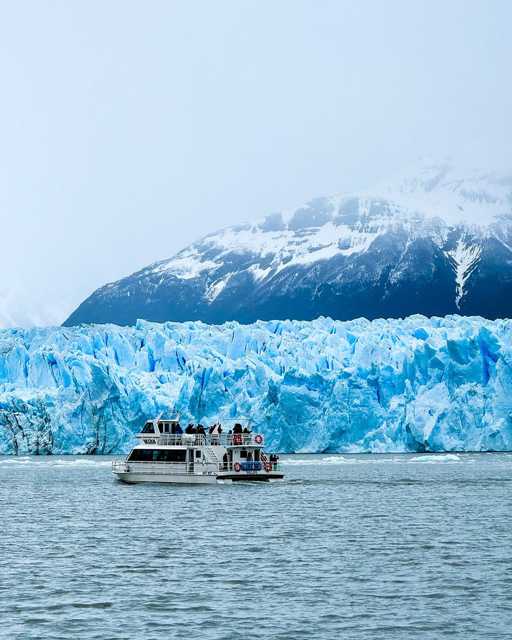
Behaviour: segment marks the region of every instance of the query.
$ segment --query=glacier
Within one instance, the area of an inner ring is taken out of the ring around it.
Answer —
[[[336,321],[322,317],[312,321],[261,321],[245,326],[232,321],[219,326],[195,322],[158,324],[140,320],[133,326],[100,325],[0,330],[0,454],[118,454],[129,450],[142,423],[151,416],[179,414],[182,422],[200,421],[204,424],[241,417],[265,435],[267,448],[285,452],[382,452],[497,451],[512,450],[512,321],[453,316],[443,318],[412,316],[405,319]]]

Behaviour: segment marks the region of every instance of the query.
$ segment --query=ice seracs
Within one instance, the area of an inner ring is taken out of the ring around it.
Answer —
[[[278,463],[279,457],[274,454],[266,454],[263,449],[264,439],[263,435],[251,432],[247,427],[243,429],[241,424],[236,422],[229,433],[223,433],[221,424],[212,425],[208,432],[200,425],[190,425],[184,432],[178,419],[167,419],[161,417],[146,422],[142,430],[137,436],[140,442],[123,461],[113,461],[112,472],[118,479],[128,483],[155,482],[177,484],[211,484],[219,482],[252,481],[265,482],[284,479]]]
[[[198,322],[158,324],[140,321],[133,327],[102,325],[65,328],[0,331],[0,454],[118,454],[130,451],[143,422],[160,414],[180,414],[182,424],[227,422],[241,415],[251,423],[254,433],[262,434],[270,451],[289,452],[512,451],[512,321],[462,317],[428,318],[419,315],[400,320],[357,320],[342,322],[323,317],[313,321],[270,321],[244,325],[234,322],[214,326]]]

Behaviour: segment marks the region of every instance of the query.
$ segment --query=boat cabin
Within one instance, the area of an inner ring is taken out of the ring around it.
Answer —
[[[218,479],[239,480],[243,479],[264,480],[282,478],[282,474],[277,474],[278,457],[274,455],[267,456],[263,449],[264,439],[262,434],[251,432],[248,428],[242,429],[239,423],[228,433],[224,433],[220,425],[213,425],[207,431],[200,425],[188,425],[184,432],[178,420],[174,419],[169,420],[157,419],[146,422],[137,437],[140,441],[131,452],[116,472],[122,480],[144,481],[139,478],[151,477],[156,481],[191,481],[202,482],[201,477],[213,476]]]

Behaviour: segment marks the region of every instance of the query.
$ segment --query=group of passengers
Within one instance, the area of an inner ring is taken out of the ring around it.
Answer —
[[[247,428],[249,427],[242,428],[242,426],[240,423],[236,423],[233,429],[228,432],[231,434],[243,434],[241,433],[248,434],[252,432]]]
[[[187,434],[204,434],[206,433],[205,429],[203,425],[199,424],[197,426],[193,425],[195,424],[189,423],[185,430],[186,435]]]
[[[170,426],[170,433],[174,435],[188,434],[195,435],[204,435],[208,434],[215,439],[218,439],[223,431],[220,423],[213,424],[209,427],[207,432],[204,426],[200,424],[195,425],[190,422],[183,432],[183,430],[179,422],[173,422]],[[247,427],[243,428],[240,423],[236,423],[233,428],[234,429],[229,430],[229,435],[250,434],[251,430]],[[166,422],[165,432],[168,433],[168,427]],[[161,429],[162,433],[164,432],[162,427]]]
[[[197,434],[206,435],[206,429],[202,424],[194,425],[193,423],[189,423],[184,432],[186,434]],[[229,431],[229,434],[250,434],[251,430],[246,427],[244,429],[240,423],[236,423],[231,431]],[[209,435],[217,436],[221,434],[223,430],[220,423],[215,423],[209,427],[208,432]],[[181,434],[183,432],[178,422],[173,428],[172,433]]]
[[[197,434],[206,435],[206,431],[205,427],[201,424],[196,425],[189,423],[185,430],[185,434]],[[211,435],[219,435],[222,433],[222,429],[221,424],[217,423],[209,427],[208,432]]]

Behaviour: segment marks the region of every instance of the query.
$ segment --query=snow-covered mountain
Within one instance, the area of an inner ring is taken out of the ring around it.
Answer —
[[[419,313],[430,316],[456,313],[494,318],[512,316],[512,176],[480,172],[460,172],[447,163],[427,166],[409,175],[360,193],[318,198],[295,210],[272,214],[260,221],[227,228],[202,238],[170,259],[155,263],[128,277],[98,289],[76,309],[65,324],[70,325],[86,322],[133,324],[138,317],[155,321],[200,319],[214,324],[233,319],[246,323],[259,319],[310,319],[323,315],[338,319],[396,317]]]

